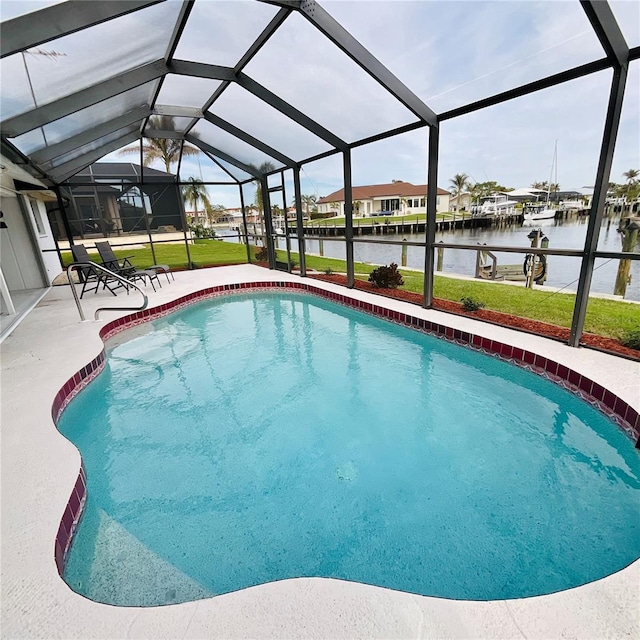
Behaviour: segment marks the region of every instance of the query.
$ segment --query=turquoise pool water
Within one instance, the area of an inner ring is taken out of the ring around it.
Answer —
[[[105,370],[66,408],[58,428],[80,449],[87,472],[88,502],[63,577],[73,589],[97,601],[121,605],[155,605],[203,598],[277,580],[307,576],[332,577],[426,595],[460,599],[504,599],[548,593],[589,582],[623,568],[640,555],[640,457],[624,434],[601,414],[552,383],[509,364],[314,297],[294,294],[253,294],[210,300],[126,333],[128,340],[110,350]]]

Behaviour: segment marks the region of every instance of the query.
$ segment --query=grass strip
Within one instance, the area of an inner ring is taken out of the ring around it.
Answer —
[[[575,295],[571,293],[556,293],[540,288],[532,290],[517,286],[473,280],[458,279],[436,275],[434,282],[434,295],[439,298],[458,302],[463,296],[472,297],[485,304],[488,309],[566,327],[571,327]],[[640,320],[640,306],[626,302],[593,297],[589,299],[585,323],[585,331],[619,339],[627,332],[637,328]],[[201,240],[190,246],[191,261],[198,267],[246,263],[246,249],[244,245],[212,240]],[[139,249],[126,248],[114,250],[118,258],[130,257],[131,262],[138,268],[144,268],[156,263],[167,264],[173,268],[187,268],[188,262],[184,244],[163,244],[155,246],[155,262],[149,246]],[[346,261],[333,258],[306,255],[307,267],[316,271],[346,273]],[[405,283],[401,289],[418,293],[423,293],[423,273],[402,270]],[[364,281],[377,265],[355,262],[356,277]],[[65,265],[72,261],[70,252],[62,252]],[[278,260],[286,261],[286,251],[277,250]],[[298,253],[291,252],[292,260],[299,266]],[[251,253],[255,256],[255,246]]]

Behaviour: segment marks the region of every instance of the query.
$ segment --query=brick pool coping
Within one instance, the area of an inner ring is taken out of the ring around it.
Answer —
[[[601,385],[567,367],[533,352],[417,317],[302,282],[274,281],[251,282],[220,285],[203,289],[158,306],[121,317],[103,326],[99,333],[100,338],[105,342],[120,332],[166,315],[205,299],[241,293],[291,290],[311,294],[420,331],[509,362],[552,381],[587,402],[614,422],[640,447],[640,415],[633,407]],[[76,482],[61,519],[55,543],[54,554],[58,574],[62,575],[69,550],[86,502],[86,474],[82,463]],[[105,352],[104,347],[99,355],[70,378],[56,394],[52,407],[52,417],[56,426],[61,415],[72,399],[102,371],[105,365]]]

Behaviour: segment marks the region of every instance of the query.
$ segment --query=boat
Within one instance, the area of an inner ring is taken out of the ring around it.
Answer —
[[[510,200],[506,194],[497,193],[484,198],[482,205],[476,205],[471,208],[472,217],[490,217],[510,215],[515,214],[515,206],[518,202],[514,200]]]
[[[555,218],[556,214],[556,209],[550,208],[548,204],[542,203],[531,203],[523,205],[523,213],[524,221],[535,221]]]
[[[550,191],[555,169],[555,184],[557,184],[557,139],[555,143],[550,179],[547,188],[545,203],[528,203],[523,206],[523,215],[524,221],[535,221],[555,218],[557,210],[550,207]]]

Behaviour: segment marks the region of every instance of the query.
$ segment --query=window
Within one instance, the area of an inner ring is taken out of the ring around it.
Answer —
[[[424,198],[423,197],[420,201],[420,205],[421,207],[425,207],[426,203],[426,199]]]

